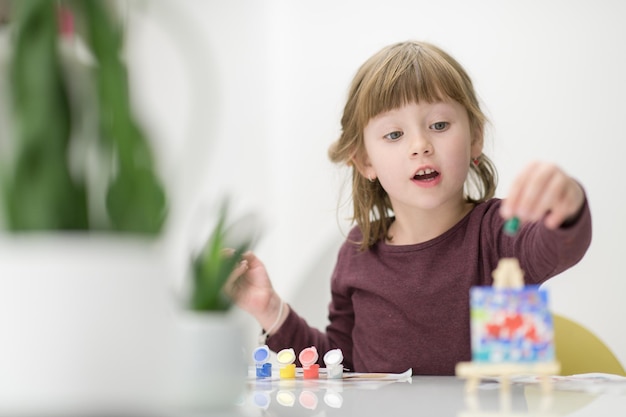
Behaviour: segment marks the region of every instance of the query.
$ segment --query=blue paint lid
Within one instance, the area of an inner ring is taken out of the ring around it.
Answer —
[[[253,353],[253,360],[258,364],[262,364],[269,361],[270,355],[270,351],[267,345],[263,345],[256,348]]]

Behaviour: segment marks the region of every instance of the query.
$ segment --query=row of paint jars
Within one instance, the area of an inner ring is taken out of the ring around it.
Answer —
[[[317,362],[319,358],[318,352],[315,346],[311,346],[304,349],[299,353],[298,358],[302,366],[303,379],[315,379],[319,378],[319,370],[320,366]],[[295,363],[296,355],[293,348],[286,348],[277,353],[276,358],[279,368],[279,375],[281,379],[291,379],[296,378],[296,367]],[[270,362],[271,352],[267,345],[262,345],[255,349],[252,356],[256,366],[256,378],[268,378],[272,376],[272,366]],[[325,353],[323,358],[326,368],[326,376],[330,379],[341,379],[343,376],[343,355],[341,349],[332,349]]]

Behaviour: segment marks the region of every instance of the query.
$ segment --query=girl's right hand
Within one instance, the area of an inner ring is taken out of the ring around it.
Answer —
[[[282,301],[274,289],[272,285],[264,265],[253,252],[247,252],[242,256],[242,260],[234,270],[225,285],[224,290],[237,306],[253,315],[264,329],[268,329],[275,323],[277,323],[273,330],[278,328],[286,316],[284,311],[288,309],[283,309],[282,317],[278,317]]]

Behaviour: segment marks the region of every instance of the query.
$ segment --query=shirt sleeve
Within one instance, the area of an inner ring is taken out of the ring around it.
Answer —
[[[526,225],[512,241],[512,254],[519,259],[521,266],[525,273],[525,281],[530,284],[539,284],[577,264],[583,257],[591,244],[592,230],[591,213],[586,196],[585,201],[577,218],[554,230],[550,230],[544,226],[542,221]],[[508,237],[508,243],[512,238]]]
[[[315,346],[320,354],[318,362],[320,366],[324,366],[322,354],[332,349],[341,348],[344,358],[343,365],[348,369],[352,369],[352,341],[351,334],[354,323],[354,318],[351,300],[347,289],[342,284],[342,274],[346,267],[344,260],[348,255],[351,246],[347,241],[340,250],[337,263],[335,266],[331,281],[331,291],[332,295],[329,310],[329,324],[324,332],[311,326],[291,308],[286,320],[276,333],[270,336],[267,340],[268,347],[277,352],[285,348],[293,348],[297,353],[310,346]]]

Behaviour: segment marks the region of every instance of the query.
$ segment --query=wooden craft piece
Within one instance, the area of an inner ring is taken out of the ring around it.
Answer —
[[[456,376],[467,379],[466,389],[469,393],[475,391],[481,378],[498,378],[502,392],[509,392],[511,377],[518,375],[532,375],[540,378],[543,392],[551,391],[550,375],[558,374],[561,365],[554,360],[553,331],[552,318],[547,306],[547,293],[535,285],[524,286],[524,274],[516,258],[502,258],[492,273],[493,287],[473,287],[470,292],[472,343],[472,362],[460,362],[456,368]]]

